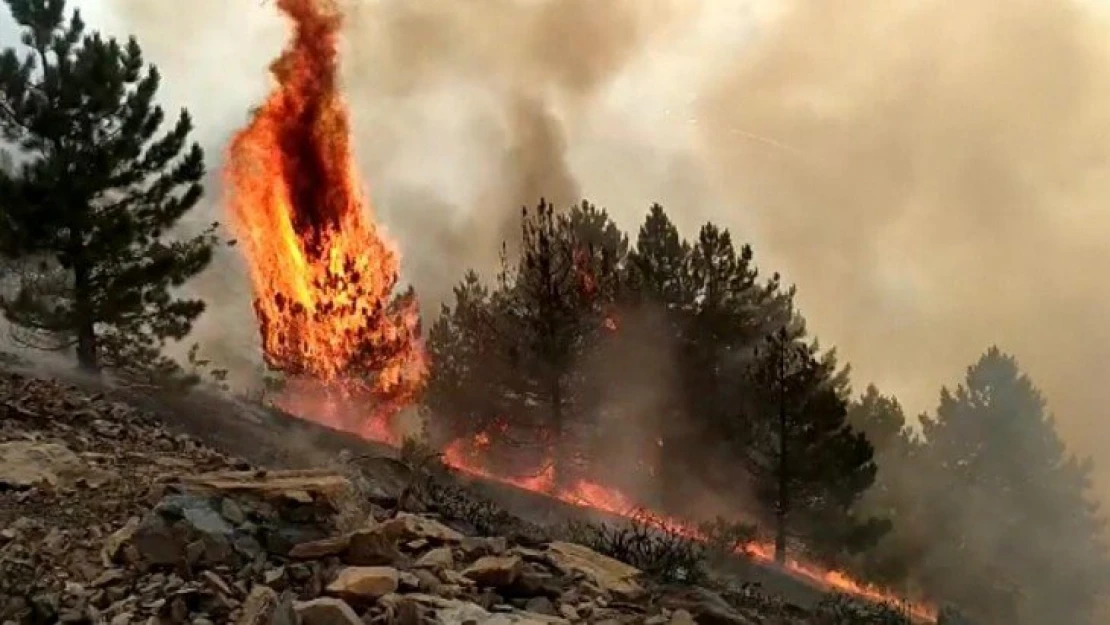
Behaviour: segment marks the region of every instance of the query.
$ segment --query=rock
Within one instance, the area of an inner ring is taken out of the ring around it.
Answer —
[[[271,586],[275,585],[285,577],[285,566],[279,566],[275,568],[266,570],[263,575],[264,584]]]
[[[595,583],[601,588],[622,599],[633,600],[645,594],[643,588],[636,580],[642,573],[636,568],[577,544],[558,541],[549,544],[545,554],[550,563],[565,574],[580,573]]]
[[[489,612],[476,604],[464,602],[454,602],[447,606],[440,607],[434,612],[433,622],[439,625],[471,625],[478,624],[485,625],[494,616]]]
[[[95,588],[99,588],[117,583],[127,578],[125,571],[117,569],[108,569],[103,572],[90,583],[90,587]]]
[[[348,547],[343,557],[345,563],[357,566],[393,566],[402,564],[406,559],[396,547],[396,542],[388,537],[383,530],[374,529],[355,532],[350,535]]]
[[[403,596],[400,601],[398,601],[393,613],[392,625],[421,625],[423,622],[420,606],[418,602]]]
[[[141,518],[132,515],[122,527],[111,534],[104,542],[101,552],[102,566],[109,567],[118,562],[119,556],[125,545],[130,543],[141,523]]]
[[[351,538],[350,534],[338,536],[312,541],[297,544],[289,550],[288,555],[290,558],[301,559],[318,559],[328,556],[341,554],[346,551],[350,543]]]
[[[269,625],[300,625],[300,618],[297,613],[294,606],[294,598],[292,593],[287,591],[280,597],[279,601]]]
[[[224,498],[221,502],[220,511],[224,519],[236,526],[240,525],[246,521],[246,516],[243,510],[235,501],[230,498]]]
[[[428,570],[424,569],[416,569],[411,572],[418,581],[418,590],[436,594],[440,594],[443,583],[435,574]]]
[[[500,555],[508,550],[508,543],[506,537],[468,537],[463,538],[459,546],[468,559],[472,559],[488,555]]]
[[[535,597],[529,599],[525,605],[525,610],[529,612],[540,614],[554,616],[558,614],[555,607],[551,600],[546,597]]]
[[[435,520],[420,516],[402,512],[395,517],[382,523],[380,529],[383,534],[395,542],[413,540],[422,538],[430,541],[442,543],[460,543],[464,537],[461,533]]]
[[[235,597],[235,592],[227,583],[227,582],[213,571],[207,570],[201,573],[200,577],[210,588],[226,597]]]
[[[559,609],[558,610],[559,614],[568,620],[572,621],[576,621],[580,620],[579,610],[571,604],[564,603],[559,605]]]
[[[514,596],[532,597],[540,595],[555,598],[562,594],[565,581],[558,579],[546,570],[532,563],[526,563],[511,589],[504,589]]]
[[[327,587],[328,592],[342,597],[358,599],[375,599],[396,591],[399,586],[399,573],[396,568],[386,567],[347,567],[340,570],[337,576]]]
[[[295,611],[302,625],[363,625],[363,622],[347,603],[340,599],[324,597],[294,604]]]
[[[412,591],[419,590],[421,585],[421,581],[419,577],[413,573],[408,571],[399,571],[399,587],[405,590]]]
[[[66,445],[58,443],[23,441],[0,442],[0,486],[15,489],[26,489],[43,486],[52,487],[71,487],[79,482],[83,482],[91,487],[96,488],[116,478],[115,474],[92,467],[84,462]]]
[[[673,613],[669,622],[672,625],[697,625],[697,623],[689,612],[683,609],[679,609]]]
[[[248,494],[264,499],[289,501],[307,504],[333,502],[351,490],[351,484],[347,478],[333,471],[310,469],[260,472],[254,471],[224,471],[184,477],[180,480],[198,490],[207,490],[231,494]]]
[[[463,576],[482,586],[500,588],[513,585],[517,580],[523,568],[523,562],[518,556],[485,556],[476,561],[463,571]]]
[[[325,531],[322,527],[311,524],[297,523],[287,523],[279,521],[268,522],[261,530],[265,551],[271,554],[287,557],[293,548],[301,544],[318,542],[325,539],[329,532]]]
[[[238,559],[236,547],[251,547],[245,536],[238,533],[213,507],[211,501],[189,495],[170,495],[163,499],[140,523],[131,540],[144,560],[153,564],[171,565],[185,562],[194,565],[236,564]]]
[[[454,568],[455,562],[453,553],[450,547],[445,546],[430,550],[417,559],[414,566],[420,568],[436,569],[449,568]]]
[[[755,625],[752,619],[738,612],[718,594],[702,587],[693,587],[679,592],[675,592],[663,598],[662,604],[666,607],[673,609],[677,612],[684,610],[692,614],[695,621],[700,625]]]

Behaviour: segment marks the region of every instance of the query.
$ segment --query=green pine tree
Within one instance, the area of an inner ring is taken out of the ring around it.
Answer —
[[[878,470],[875,482],[861,498],[860,511],[892,521],[892,529],[874,548],[860,555],[855,565],[868,579],[901,588],[912,586],[919,563],[928,555],[929,527],[925,522],[928,501],[919,488],[924,466],[921,460],[921,440],[908,425],[902,406],[896,398],[882,394],[876,386],[870,384],[863,394],[850,404],[848,411],[848,420],[852,427],[864,433],[875,449],[875,460]]]
[[[752,431],[747,456],[756,495],[774,515],[776,560],[784,561],[791,539],[797,539],[813,554],[831,561],[845,553],[855,553],[870,547],[889,529],[888,521],[858,516],[859,499],[873,483],[877,473],[873,449],[863,433],[853,429],[847,422],[846,376],[837,370],[834,353],[819,355],[818,345],[802,343],[785,327],[768,336],[754,358],[748,378],[745,424]]]
[[[441,313],[428,333],[428,353],[431,366],[428,385],[424,395],[424,407],[434,416],[433,442],[441,446],[460,438],[469,439],[484,432],[496,431],[497,423],[513,407],[504,401],[508,395],[506,384],[513,372],[502,352],[503,341],[500,337],[492,295],[475,271],[468,271],[454,290],[454,302],[442,305]]]
[[[729,459],[750,444],[748,422],[736,418],[737,408],[752,389],[739,381],[744,380],[751,354],[768,333],[792,320],[793,289],[782,289],[777,275],[761,282],[751,246],[744,245],[737,250],[728,231],[709,223],[701,228],[690,254],[690,284],[695,304],[689,315],[683,348],[684,389],[687,403],[686,410],[693,427],[697,428],[700,453],[715,460],[693,464],[704,469],[701,479],[706,483],[722,490],[732,487],[740,477],[741,466]]]
[[[209,265],[216,244],[215,225],[197,236],[172,240],[167,234],[202,196],[203,154],[198,145],[187,143],[193,122],[185,110],[165,133],[161,131],[166,114],[155,102],[161,80],[157,68],[145,64],[139,44],[133,38],[124,43],[88,31],[77,10],[67,18],[65,0],[4,0],[22,32],[22,49],[6,49],[0,57],[0,132],[14,145],[19,164],[15,172],[0,172],[0,194],[3,216],[0,238],[5,256],[38,259],[48,271],[66,276],[44,290],[39,280],[25,280],[16,294],[3,302],[3,312],[15,325],[31,332],[60,339],[63,347],[75,347],[80,366],[86,369],[116,368],[173,369],[172,363],[160,356],[165,341],[182,339],[205,308],[202,301],[177,297],[172,291]]]
[[[1068,454],[1040,392],[1019,367],[1015,358],[992,346],[967,372],[965,381],[953,391],[943,389],[936,417],[923,420],[925,463],[921,476],[931,476],[927,492],[931,551],[921,574],[936,598],[949,600],[983,622],[1084,624],[1096,622],[1096,604],[1107,585],[1110,563],[1104,539],[1104,521],[1090,495],[1091,463]]]
[[[694,303],[690,262],[691,249],[689,243],[684,241],[661,205],[654,203],[639,230],[635,247],[629,254],[626,280],[631,294],[638,303],[648,302],[668,311],[674,316],[692,310]]]

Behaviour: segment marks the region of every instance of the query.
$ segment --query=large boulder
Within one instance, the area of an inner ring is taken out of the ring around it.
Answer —
[[[508,556],[486,556],[479,559],[464,570],[463,575],[480,586],[498,588],[510,587],[517,582],[523,568],[523,561],[519,556],[512,555]]]
[[[393,518],[382,523],[380,528],[382,533],[391,539],[398,541],[405,541],[423,539],[437,543],[446,543],[457,544],[463,541],[464,535],[436,520],[421,516],[402,512]]]
[[[69,487],[80,483],[96,488],[118,477],[114,473],[91,466],[64,444],[51,442],[18,441],[0,442],[0,487],[16,489],[25,489],[35,487]]]
[[[577,544],[558,541],[548,545],[545,555],[550,563],[565,574],[579,573],[585,576],[596,584],[616,597],[629,600],[638,598],[644,594],[644,589],[637,581],[642,572],[636,568]]]

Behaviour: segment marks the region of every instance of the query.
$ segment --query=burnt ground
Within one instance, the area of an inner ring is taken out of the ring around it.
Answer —
[[[189,435],[222,452],[252,465],[296,469],[332,465],[342,452],[379,459],[374,465],[374,476],[398,486],[407,480],[404,467],[389,460],[399,458],[395,448],[324,427],[295,417],[276,409],[206,390],[197,390],[187,394],[168,394],[149,389],[127,388],[87,377],[72,369],[44,368],[9,360],[3,368],[28,376],[55,379],[146,411],[172,433]],[[509,512],[534,523],[547,524],[571,520],[624,523],[627,519],[575,506],[506,484],[471,476],[459,476],[460,481],[469,489],[505,508]],[[776,568],[744,561],[728,571],[740,582],[758,584],[764,592],[796,605],[810,608],[827,595],[825,590]]]

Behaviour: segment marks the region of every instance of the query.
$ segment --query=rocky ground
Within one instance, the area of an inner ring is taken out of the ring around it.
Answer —
[[[644,571],[568,540],[567,535],[526,522],[450,483],[449,477],[425,472],[411,456],[403,460],[316,455],[316,468],[260,467],[212,448],[190,434],[172,434],[161,419],[113,399],[57,383],[0,372],[0,623],[165,623],[266,625],[423,624],[461,625],[579,623],[681,625],[691,623],[811,625],[900,622],[890,611],[864,612],[842,601],[828,601],[817,609],[802,609],[730,582],[676,583],[673,567]]]

